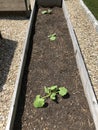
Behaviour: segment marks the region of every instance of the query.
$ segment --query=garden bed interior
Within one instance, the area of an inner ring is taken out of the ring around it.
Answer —
[[[24,71],[21,88],[16,115],[15,117],[14,126],[13,130],[95,130],[95,128],[92,117],[90,113],[87,101],[84,92],[82,84],[76,62],[73,46],[71,38],[68,29],[66,20],[65,20],[62,8],[57,7],[53,7],[52,10],[52,14],[47,14],[43,15],[42,16],[41,11],[46,10],[49,8],[38,7],[36,11],[35,19],[34,32],[34,36],[32,33],[32,39],[30,42],[27,59]],[[38,94],[44,95],[44,86],[53,86],[51,85],[64,86],[67,88],[69,93],[63,98],[62,97],[58,97],[58,101],[56,102],[48,100],[47,101],[47,106],[38,109],[34,108],[33,103],[33,102],[35,98]],[[57,37],[56,40],[51,42],[47,36],[53,33],[56,33]]]

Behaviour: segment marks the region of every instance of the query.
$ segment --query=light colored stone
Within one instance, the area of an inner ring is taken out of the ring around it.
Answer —
[[[0,73],[2,73],[3,72],[6,77],[6,79],[2,75],[2,79],[1,77],[0,81],[4,82],[2,88],[3,86],[3,90],[0,93],[0,130],[5,130],[7,120],[9,111],[10,110],[11,102],[12,97],[15,85],[17,74],[20,62],[20,58],[22,53],[23,48],[26,34],[28,22],[28,20],[24,18],[19,16],[17,17],[11,17],[7,16],[9,17],[0,17],[0,30],[4,39],[6,39],[3,41],[7,41],[9,45],[8,48],[5,48],[11,52],[9,53],[13,55],[12,60],[8,57],[10,56],[6,54],[6,58],[8,61],[11,60],[11,64],[7,64],[7,66],[9,69],[8,73],[6,72],[6,68],[3,68],[4,64],[0,65]],[[1,51],[3,52],[2,56],[2,58],[0,54],[0,59],[3,60],[4,55],[6,52],[5,50]],[[6,44],[1,42],[4,40],[0,41],[0,45]],[[11,47],[9,48],[10,45],[13,44],[13,47]],[[16,45],[15,50],[14,47],[16,41]],[[0,61],[1,63],[5,63],[1,61]],[[15,42],[13,42],[11,41],[15,41]],[[12,50],[14,49],[14,51]],[[6,81],[3,81],[4,80]]]
[[[91,79],[93,86],[98,100],[98,34],[94,28],[91,22],[87,16],[85,12],[79,2],[81,1],[77,0],[68,0],[64,2],[66,3],[70,18],[71,21],[74,29],[76,33],[78,39],[79,45],[81,49],[84,59],[85,62]]]

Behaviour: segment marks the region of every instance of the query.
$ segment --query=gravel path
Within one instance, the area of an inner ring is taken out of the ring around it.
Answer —
[[[98,100],[98,34],[95,30],[92,24],[88,18],[85,12],[81,6],[79,0],[66,0],[65,2],[67,6],[67,7],[70,17],[72,24],[77,36],[79,43],[84,59],[87,66],[88,71],[93,85],[94,87],[94,89]]]
[[[3,38],[4,39],[0,40],[0,130],[5,130],[6,123],[10,107],[11,103],[11,100],[13,92],[15,85],[15,83],[17,75],[19,65],[20,61],[20,56],[21,56],[24,43],[25,39],[28,22],[28,20],[22,17],[18,17],[20,16],[16,17],[9,17],[3,18],[5,17],[0,17],[0,30],[2,34]]]

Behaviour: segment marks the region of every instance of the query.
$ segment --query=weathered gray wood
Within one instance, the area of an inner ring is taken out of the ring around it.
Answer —
[[[26,37],[24,46],[22,56],[21,54],[21,59],[19,68],[17,78],[16,80],[14,92],[12,97],[12,101],[8,117],[6,128],[5,130],[13,130],[13,125],[15,117],[17,107],[18,103],[19,94],[21,89],[21,85],[23,73],[26,61],[28,49],[30,41],[32,34],[34,19],[36,7],[35,9],[35,0],[34,1],[34,2],[32,6],[32,10],[29,22],[28,29]]]
[[[0,0],[0,11],[26,11],[27,10],[26,5],[26,0]],[[27,0],[27,1],[28,1],[29,0]]]
[[[85,95],[87,99],[88,103],[92,116],[92,117],[94,121],[96,130],[98,130],[98,104],[96,96],[94,92],[93,87],[89,78],[88,72],[87,71],[86,66],[83,59],[82,54],[79,47],[78,42],[75,35],[72,25],[70,21],[66,5],[64,0],[63,1],[62,7],[63,9],[64,15],[67,21],[67,24],[69,29],[70,37],[71,35],[74,50],[77,64],[77,66],[79,70],[80,75],[84,90]]]
[[[83,1],[84,0],[80,0],[80,3],[86,13],[86,14],[92,23],[97,33],[98,33],[98,21],[89,9],[85,4]]]
[[[62,0],[36,0],[37,4],[44,7],[52,7],[56,6],[61,7],[62,5]]]

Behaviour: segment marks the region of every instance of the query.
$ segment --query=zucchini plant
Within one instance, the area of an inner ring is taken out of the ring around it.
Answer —
[[[58,94],[63,97],[64,96],[68,93],[68,90],[64,87],[58,87],[57,85],[53,85],[55,86],[45,87],[44,86],[45,96],[42,97],[41,95],[37,95],[33,103],[34,107],[36,108],[40,108],[44,106],[45,104],[46,99],[49,98],[52,100],[56,100],[56,97]]]

